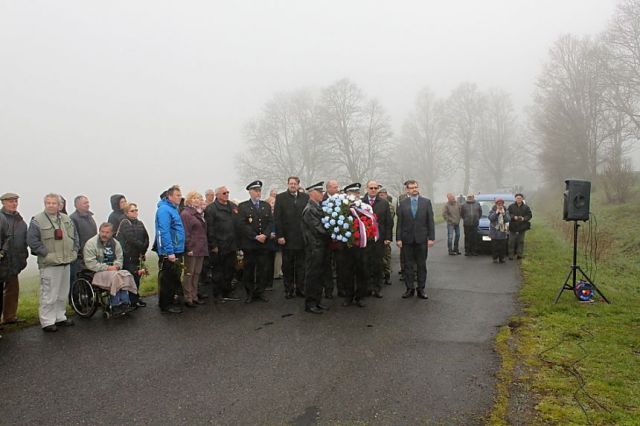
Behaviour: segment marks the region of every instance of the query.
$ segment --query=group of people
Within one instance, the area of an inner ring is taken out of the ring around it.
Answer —
[[[44,196],[44,210],[33,217],[28,226],[17,211],[19,194],[6,193],[1,196],[0,233],[0,279],[3,285],[2,322],[9,325],[20,321],[16,314],[19,289],[18,276],[27,265],[28,247],[37,258],[40,275],[39,319],[43,330],[54,333],[59,327],[74,325],[65,310],[70,295],[70,285],[81,272],[90,272],[93,285],[107,290],[113,315],[122,315],[147,305],[138,295],[141,277],[148,273],[145,256],[151,243],[158,256],[158,304],[162,313],[176,314],[203,304],[208,296],[200,291],[199,284],[203,279],[211,279],[214,299],[224,302],[241,300],[235,294],[234,283],[241,282],[245,292],[244,302],[268,301],[265,293],[273,286],[275,253],[281,253],[285,298],[304,297],[306,313],[321,314],[328,310],[322,298],[343,297],[343,306],[365,307],[366,297],[382,298],[383,286],[391,284],[391,246],[395,228],[395,242],[401,253],[401,268],[406,288],[402,298],[426,298],[427,256],[436,239],[432,201],[420,195],[418,183],[414,180],[404,182],[405,191],[395,204],[386,189],[373,180],[367,181],[363,197],[360,183],[349,184],[342,191],[369,205],[377,223],[377,238],[364,247],[331,240],[330,233],[323,225],[323,201],[341,191],[337,180],[329,180],[301,189],[299,177],[292,176],[287,179],[287,189],[262,201],[262,182],[257,180],[247,185],[249,199],[238,204],[232,202],[226,185],[201,194],[193,190],[184,197],[179,186],[173,186],[160,195],[155,216],[155,235],[152,242],[144,225],[138,218],[138,206],[119,193],[111,197],[112,212],[107,221],[97,226],[87,197],[81,194],[74,199],[75,212],[67,216],[64,199],[56,193]],[[522,257],[525,233],[532,213],[517,193],[515,203],[505,209],[503,200],[498,199],[490,214],[494,261],[503,262],[508,247],[503,242],[509,234],[509,257]],[[462,205],[449,193],[442,215],[447,222],[449,255],[459,254],[460,220],[465,225],[465,256],[477,255],[477,227],[482,211],[471,193]]]
[[[489,235],[492,247],[492,258],[494,263],[506,263],[505,259],[514,260],[514,258],[522,259],[524,255],[525,232],[530,229],[532,216],[531,208],[524,202],[524,194],[516,193],[514,202],[506,208],[504,198],[498,197],[494,200],[494,204],[488,214],[489,224]],[[460,233],[460,222],[463,222],[465,241],[465,256],[478,256],[478,246],[479,242],[478,227],[483,214],[481,205],[475,200],[475,196],[472,192],[467,196],[466,200],[458,199],[451,193],[447,193],[447,203],[444,205],[442,215],[447,225],[447,242],[449,255],[460,255],[459,247]]]

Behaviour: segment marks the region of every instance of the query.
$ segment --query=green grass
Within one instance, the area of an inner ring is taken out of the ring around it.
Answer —
[[[531,404],[529,424],[640,424],[640,266],[638,262],[640,242],[640,226],[632,214],[640,209],[640,202],[635,201],[619,206],[606,206],[596,197],[592,205],[599,222],[598,243],[600,251],[595,282],[613,304],[607,305],[599,299],[594,303],[580,303],[570,291],[565,291],[556,306],[552,302],[570,270],[572,246],[566,237],[572,236],[571,225],[556,219],[540,220],[540,213],[533,229],[527,236],[527,258],[522,261],[523,286],[519,296],[522,307],[522,316],[511,320],[519,326],[504,328],[498,336],[496,348],[504,360],[499,376],[498,394],[490,422],[494,424],[509,424],[509,391],[514,385],[527,390]],[[582,246],[578,263],[584,266],[583,250]],[[519,374],[514,374],[514,364],[518,366]]]
[[[20,291],[18,311],[18,317],[26,321],[18,326],[6,326],[4,331],[9,331],[37,324],[39,323],[38,315],[39,297],[39,291],[40,285],[38,272],[33,270],[27,270],[20,275]],[[142,279],[140,293],[143,296],[155,295],[157,291],[157,274],[158,270],[157,261],[157,257],[154,252],[147,256],[146,263],[150,270],[150,274]],[[73,314],[72,308],[68,306],[67,309],[68,314]]]

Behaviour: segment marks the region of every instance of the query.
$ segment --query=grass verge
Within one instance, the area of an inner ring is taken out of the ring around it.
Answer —
[[[523,286],[519,298],[522,305],[521,314],[499,332],[495,347],[502,359],[502,367],[498,375],[498,391],[493,412],[489,420],[491,424],[597,424],[640,425],[640,266],[638,262],[638,222],[619,215],[640,206],[604,206],[597,203],[595,208],[601,212],[599,239],[602,246],[599,252],[596,284],[613,304],[607,305],[598,299],[593,303],[580,303],[569,290],[564,292],[557,305],[553,305],[554,298],[570,270],[572,245],[564,236],[571,235],[572,224],[538,220],[535,227],[527,236],[527,258],[522,261]],[[524,391],[528,394],[522,399],[518,394]]]

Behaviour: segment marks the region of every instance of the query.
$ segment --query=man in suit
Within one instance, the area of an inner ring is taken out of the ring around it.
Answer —
[[[389,245],[385,245],[384,262],[383,271],[384,269],[384,285],[391,285],[391,244],[387,244]],[[388,202],[390,207],[391,219],[393,225],[396,214],[396,207],[393,201],[393,199],[388,193],[387,189],[381,186],[378,192],[378,196]],[[392,234],[390,234],[388,239],[392,241]]]
[[[367,193],[362,199],[363,202],[369,204],[377,218],[379,237],[377,241],[369,241],[365,250],[366,262],[368,266],[368,288],[371,295],[377,298],[382,298],[381,291],[382,287],[385,247],[390,245],[392,236],[393,220],[390,209],[389,203],[378,194],[380,185],[374,180],[367,181]]]
[[[397,245],[404,255],[404,272],[406,291],[402,297],[407,298],[416,295],[416,286],[414,282],[414,267],[417,267],[417,296],[422,299],[427,299],[425,289],[427,274],[426,261],[428,253],[428,248],[433,246],[435,239],[434,219],[432,205],[430,200],[419,195],[419,187],[416,180],[408,180],[405,184],[408,193],[408,197],[400,202],[397,211],[398,219],[396,237]]]
[[[244,254],[244,260],[243,281],[247,295],[245,303],[250,303],[254,300],[269,301],[263,294],[266,286],[269,256],[268,238],[272,231],[273,221],[270,205],[260,199],[263,184],[259,179],[247,185],[246,189],[249,193],[250,198],[238,205],[238,239],[240,247]]]
[[[300,178],[294,176],[290,176],[287,183],[287,190],[277,195],[275,201],[274,220],[277,242],[283,249],[283,263],[282,267],[284,277],[285,297],[289,299],[297,296],[304,297],[305,279],[305,260],[304,241],[302,237],[302,213],[309,200],[309,195],[299,191]]]
[[[349,306],[353,305],[363,308],[366,306],[363,301],[366,297],[368,293],[367,272],[365,250],[357,246],[348,247],[345,243],[336,253],[336,262],[339,286],[343,289],[345,299],[342,306]],[[356,200],[360,199],[361,183],[354,183],[344,187],[343,192]]]

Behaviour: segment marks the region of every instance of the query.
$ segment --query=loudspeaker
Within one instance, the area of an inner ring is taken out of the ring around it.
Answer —
[[[579,180],[565,180],[566,185],[564,194],[563,215],[563,220],[568,221],[589,221],[590,202],[591,182]]]

